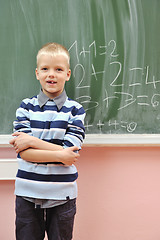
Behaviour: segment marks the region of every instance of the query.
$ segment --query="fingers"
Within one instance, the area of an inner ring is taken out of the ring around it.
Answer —
[[[14,146],[15,152],[18,153],[19,151],[18,152],[18,148],[15,144]]]
[[[20,132],[16,132],[11,135],[13,136],[18,136],[24,133]]]
[[[70,147],[71,150],[75,152],[78,152],[79,150],[80,149],[76,146],[72,146],[74,147]]]
[[[80,154],[78,153],[76,153],[76,156],[77,160],[79,156],[80,158]]]
[[[12,144],[17,154],[19,152],[17,144],[15,143],[15,139],[12,139],[13,140],[10,140],[9,144],[10,142],[11,146]]]
[[[69,165],[70,166],[78,161],[78,159],[80,156],[80,154],[78,152],[79,148],[76,146],[72,146],[74,147],[69,147],[64,149],[63,151],[67,152],[65,153],[66,154],[62,156],[63,161],[62,161],[65,165]]]
[[[17,144],[17,137],[21,135],[22,134],[24,133],[21,132],[16,132],[11,135],[15,137],[8,142],[12,145],[13,145],[14,148],[16,152],[17,153],[21,152],[19,150],[19,148]]]
[[[12,145],[14,145],[15,139],[15,138],[12,139],[8,142]]]
[[[16,132],[12,134],[12,136],[16,137],[20,135],[22,133],[20,132]],[[17,139],[14,138],[12,139],[8,142],[12,145],[16,144],[15,143],[15,140]]]
[[[77,162],[79,157],[80,157],[80,155],[77,150],[72,151],[74,152],[74,162]]]

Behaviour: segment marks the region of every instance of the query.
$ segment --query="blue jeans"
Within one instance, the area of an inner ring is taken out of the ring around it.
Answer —
[[[35,208],[35,204],[26,200],[21,197],[17,196],[16,199],[16,240],[43,240],[45,236],[45,231],[47,232],[48,240],[71,240],[72,238],[73,226],[74,222],[74,218],[76,211],[76,199],[70,200],[67,203],[51,208],[44,209],[40,208]]]

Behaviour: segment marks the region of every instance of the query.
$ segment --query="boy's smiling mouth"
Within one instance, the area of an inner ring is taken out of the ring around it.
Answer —
[[[51,80],[47,80],[47,83],[50,84],[56,84],[58,82]]]

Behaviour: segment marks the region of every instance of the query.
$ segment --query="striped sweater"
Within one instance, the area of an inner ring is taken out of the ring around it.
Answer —
[[[78,103],[67,97],[64,90],[63,93],[52,101],[42,92],[37,96],[30,98],[24,99],[16,112],[17,120],[13,122],[15,131],[22,131],[40,139],[63,146],[65,148],[71,146],[76,146],[81,147],[84,137],[84,126],[83,126],[85,114],[83,107]],[[77,170],[74,165],[70,166],[54,163],[34,163],[28,162],[22,159],[18,153],[17,159],[19,165],[15,185],[15,194],[20,196],[43,199],[47,199],[62,200],[70,198],[71,199],[77,197],[77,187],[76,180],[78,176]]]

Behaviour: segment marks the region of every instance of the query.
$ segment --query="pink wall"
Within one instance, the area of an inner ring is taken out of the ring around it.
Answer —
[[[81,157],[77,166],[79,170],[79,177],[78,182],[79,188],[78,207],[74,231],[74,240],[148,240],[160,240],[160,149],[156,147],[84,147],[81,153]],[[14,189],[14,181],[0,181],[0,196],[1,202],[0,206],[1,210],[0,219],[0,239],[7,240],[14,240],[14,197],[13,193]],[[8,157],[13,153],[0,150],[0,153]]]

